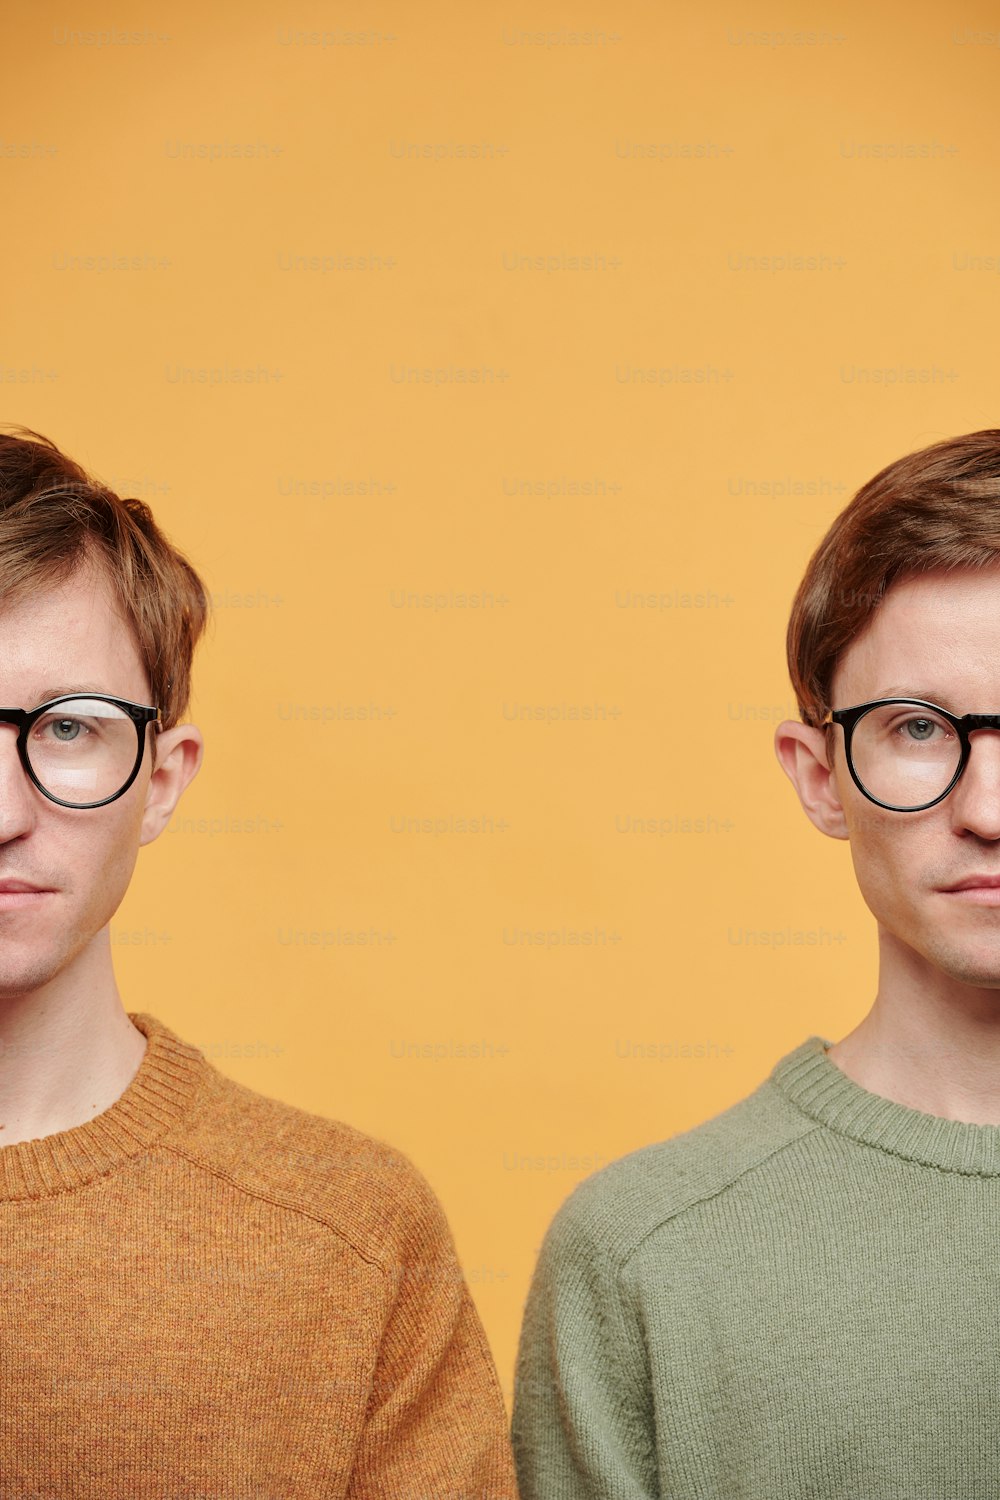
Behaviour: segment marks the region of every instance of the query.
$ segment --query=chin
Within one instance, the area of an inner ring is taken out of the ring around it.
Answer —
[[[0,1001],[17,998],[42,988],[59,974],[61,964],[49,958],[32,961],[29,957],[19,962],[8,954],[0,966]]]
[[[930,961],[950,978],[962,983],[979,988],[1000,990],[1000,940],[992,943],[984,944],[977,948],[957,949],[949,947],[940,951],[931,951],[927,955]]]

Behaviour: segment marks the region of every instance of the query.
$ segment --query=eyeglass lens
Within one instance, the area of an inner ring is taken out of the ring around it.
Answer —
[[[82,806],[114,796],[127,782],[135,765],[138,748],[135,723],[125,711],[101,699],[82,697],[57,704],[33,723],[27,737],[26,752],[32,771],[44,789],[64,802]]]
[[[862,716],[855,726],[851,746],[851,755],[856,773],[866,790],[880,801],[902,810],[918,808],[943,794],[957,771],[961,758],[961,744],[956,730],[940,715],[916,703],[895,703],[877,706]]]

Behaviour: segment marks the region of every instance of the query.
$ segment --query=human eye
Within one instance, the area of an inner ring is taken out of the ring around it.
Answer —
[[[62,714],[54,711],[41,717],[34,726],[35,738],[57,744],[65,744],[76,743],[93,736],[96,731],[95,721],[89,720],[70,714]]]
[[[947,721],[932,713],[909,714],[897,721],[893,732],[907,744],[928,744],[935,743],[951,735],[952,730]]]

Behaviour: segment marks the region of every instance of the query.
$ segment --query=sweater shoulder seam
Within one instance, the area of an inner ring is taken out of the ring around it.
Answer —
[[[739,1172],[714,1189],[707,1190],[689,1201],[667,1212],[644,1232],[640,1237],[623,1255],[617,1269],[618,1278],[624,1274],[629,1263],[650,1237],[658,1232],[666,1224],[680,1217],[690,1210],[721,1196],[742,1180],[765,1166],[775,1158],[825,1127],[815,1122],[810,1129],[800,1132]]]
[[[252,1187],[237,1177],[216,1166],[212,1162],[169,1141],[160,1141],[159,1148],[168,1151],[230,1185],[247,1196],[320,1224],[345,1243],[360,1259],[376,1268],[383,1275],[389,1274],[389,1269],[384,1259],[350,1235],[344,1228],[322,1213],[284,1196]]]

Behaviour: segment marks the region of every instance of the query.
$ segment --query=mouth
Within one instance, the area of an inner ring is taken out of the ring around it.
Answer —
[[[9,879],[0,881],[0,912],[32,907],[43,902],[46,897],[54,893],[51,889],[38,887],[26,881]]]
[[[968,905],[975,905],[1000,908],[1000,878],[990,876],[970,877],[954,886],[945,889],[942,893],[951,896],[953,901]]]

